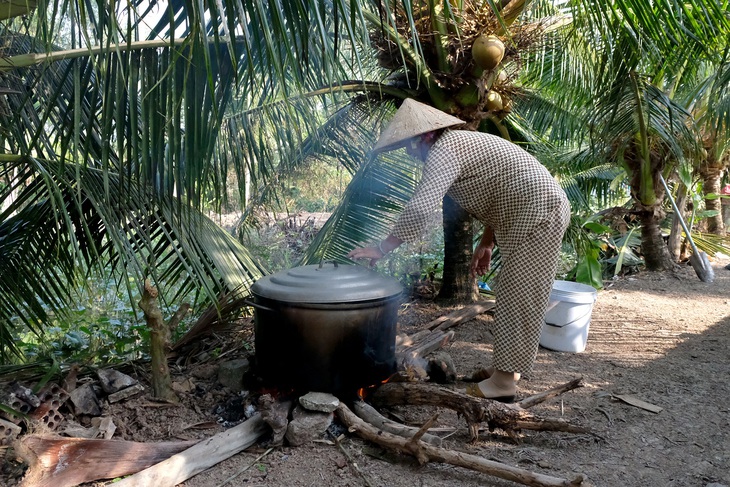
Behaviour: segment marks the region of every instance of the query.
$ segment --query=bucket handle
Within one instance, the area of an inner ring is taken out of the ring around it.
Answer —
[[[545,324],[552,326],[561,328],[567,326],[571,325],[583,319],[587,316],[591,314],[592,310],[589,310],[587,313],[565,324],[561,325],[550,323],[544,320]]]

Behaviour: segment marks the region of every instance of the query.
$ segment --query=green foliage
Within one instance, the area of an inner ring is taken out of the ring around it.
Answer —
[[[114,363],[143,358],[148,358],[150,332],[143,317],[137,315],[130,303],[139,301],[139,296],[130,296],[120,290],[116,282],[107,278],[93,279],[77,298],[78,304],[58,315],[53,313],[48,315],[49,321],[40,335],[20,327],[14,327],[13,340],[20,353],[16,356],[11,356],[13,364],[49,362],[53,363],[99,365]],[[195,317],[189,315],[175,332],[182,334]],[[164,317],[171,316],[175,310],[162,308]]]
[[[404,287],[408,288],[417,282],[423,280],[440,281],[442,276],[444,258],[443,233],[439,224],[440,220],[431,223],[423,237],[417,242],[401,246],[378,263],[376,267],[385,273],[399,280]]]
[[[334,164],[330,161],[316,160],[299,170],[288,179],[291,183],[283,193],[284,197],[283,208],[278,209],[283,210],[289,208],[297,211],[314,212],[332,212],[341,200],[344,189],[351,179],[350,175],[338,164]]]
[[[271,273],[295,266],[311,243],[318,231],[314,218],[305,216],[300,217],[296,213],[291,216],[280,218],[274,221],[267,221],[259,224],[257,228],[248,230],[243,238],[243,242],[247,249],[261,261],[266,262]]]

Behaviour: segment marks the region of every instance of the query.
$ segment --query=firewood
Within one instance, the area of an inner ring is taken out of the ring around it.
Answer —
[[[258,406],[260,414],[265,423],[271,428],[272,434],[267,446],[282,446],[289,424],[289,418],[293,404],[291,400],[282,401],[274,399],[270,394],[263,394],[258,400]]]
[[[594,434],[589,430],[572,424],[562,419],[543,418],[532,414],[516,404],[505,404],[497,401],[472,397],[453,390],[424,383],[400,383],[387,383],[380,386],[369,396],[375,406],[416,405],[426,405],[451,409],[461,414],[465,419],[469,428],[472,441],[478,440],[479,427],[480,423],[486,423],[492,432],[496,427],[501,429],[511,436],[517,431],[524,429],[543,431],[555,431]]]
[[[113,484],[116,487],[172,487],[248,448],[256,442],[258,438],[265,434],[269,429],[260,415],[256,415],[236,426],[202,441],[187,449],[153,466]]]
[[[364,401],[358,400],[353,403],[353,410],[357,416],[375,427],[387,432],[409,439],[413,437],[419,430],[419,429],[390,420],[381,415],[377,410]],[[442,446],[442,438],[427,433],[422,436],[421,440],[435,446]]]
[[[397,352],[398,355],[404,358],[410,359],[414,359],[418,357],[423,357],[429,353],[443,347],[445,345],[453,338],[455,332],[451,331],[445,333],[442,331],[437,331],[432,333],[412,345]]]
[[[411,335],[399,335],[397,339],[397,355],[403,360],[414,360],[446,345],[453,337],[453,332],[445,332],[450,328],[493,309],[495,305],[494,301],[471,304],[436,319],[427,324],[424,329]]]
[[[345,404],[341,403],[336,410],[340,419],[351,431],[356,433],[364,439],[389,449],[413,455],[422,463],[433,461],[459,466],[525,485],[536,487],[562,487],[579,486],[588,487],[588,484],[581,475],[571,480],[534,473],[526,470],[466,453],[446,449],[427,444],[421,441],[415,441],[383,431],[367,423],[356,416]]]
[[[446,315],[438,318],[429,323],[426,327],[427,328],[432,331],[444,331],[465,321],[469,321],[479,315],[487,312],[491,310],[495,307],[495,302],[493,301],[475,303],[465,306]]]
[[[192,446],[195,441],[175,442],[145,443],[111,440],[51,437],[27,435],[18,444],[18,452],[30,466],[20,487],[68,487],[95,480],[115,478],[140,471]]]

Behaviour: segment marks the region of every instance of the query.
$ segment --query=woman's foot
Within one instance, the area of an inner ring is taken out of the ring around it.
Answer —
[[[470,384],[467,388],[465,392],[471,396],[491,399],[503,402],[513,402],[517,389],[516,382],[518,374],[502,371],[495,370],[488,379],[482,381],[475,384]]]
[[[465,381],[470,382],[481,382],[491,377],[496,369],[492,366],[488,366],[490,367],[478,369],[472,373],[472,375],[464,379]],[[513,375],[515,376],[515,381],[519,381],[521,377],[521,374],[517,373]]]

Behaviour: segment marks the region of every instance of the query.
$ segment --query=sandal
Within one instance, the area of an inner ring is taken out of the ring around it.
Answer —
[[[468,382],[480,382],[489,378],[491,375],[487,368],[481,368],[476,370],[469,376],[463,378],[463,381]]]
[[[479,387],[477,383],[472,383],[467,385],[465,393],[470,396],[484,399],[488,399],[504,403],[513,403],[515,399],[515,395],[502,396],[492,397],[486,397],[483,393]]]

